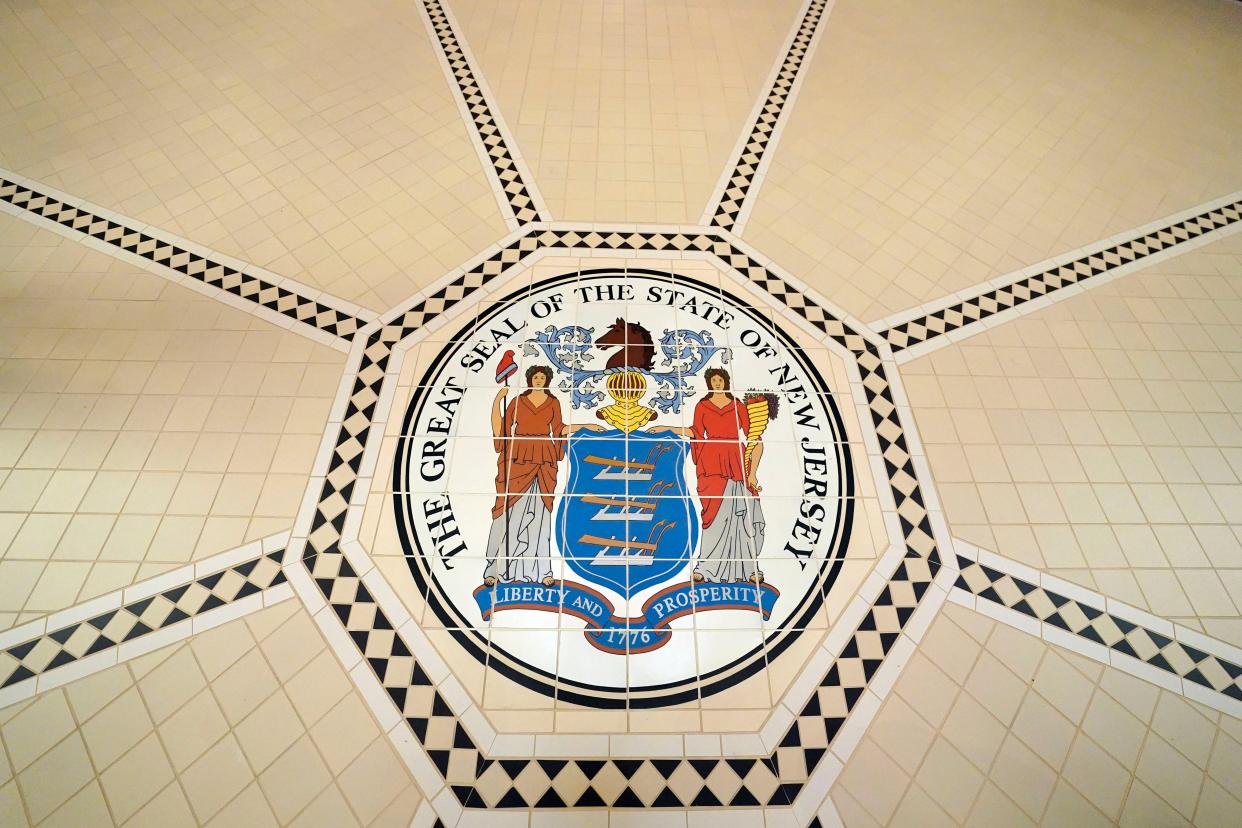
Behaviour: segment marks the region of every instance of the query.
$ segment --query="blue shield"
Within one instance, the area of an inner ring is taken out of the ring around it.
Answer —
[[[684,472],[689,442],[676,434],[624,433],[615,429],[568,441],[569,475],[564,497],[559,499],[555,521],[557,544],[570,569],[588,582],[609,587],[626,598],[648,587],[668,580],[685,566],[700,537],[700,516],[688,494]]]

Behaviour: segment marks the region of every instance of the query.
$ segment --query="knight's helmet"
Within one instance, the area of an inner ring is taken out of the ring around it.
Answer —
[[[607,375],[605,382],[605,389],[614,402],[600,410],[600,416],[613,427],[627,433],[636,430],[650,421],[655,414],[654,410],[638,403],[645,393],[647,386],[645,376],[639,371],[626,367]]]

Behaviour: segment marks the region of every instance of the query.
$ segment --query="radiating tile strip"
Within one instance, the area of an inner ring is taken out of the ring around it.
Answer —
[[[149,228],[139,229],[39,191],[33,187],[0,176],[0,200],[24,211],[26,215],[40,218],[81,235],[104,242],[117,250],[137,255],[161,267],[192,278],[203,284],[229,293],[241,299],[284,316],[324,334],[347,341],[369,320],[361,317],[358,311],[337,308],[319,298],[308,297],[282,286],[184,249]]]
[[[714,196],[714,203],[709,206],[705,218],[711,226],[737,232],[743,214],[757,191],[757,179],[775,143],[776,134],[790,110],[800,72],[809,57],[817,31],[829,5],[829,0],[809,0],[788,48],[753,122],[749,124],[746,139],[730,163],[729,171]]]
[[[1242,199],[1203,212],[1070,261],[1050,267],[1036,274],[1019,278],[1009,284],[991,289],[981,294],[887,328],[881,333],[896,353],[960,330],[990,317],[1074,285],[1078,285],[1159,253],[1172,250],[1211,233],[1236,224],[1242,219]]]
[[[280,565],[285,550],[281,547],[162,590],[153,595],[124,603],[79,621],[0,649],[0,688],[6,688],[151,634],[285,583],[286,577]]]
[[[1163,672],[1221,694],[1242,703],[1242,665],[1178,640],[1171,636],[1119,616],[1105,609],[1102,600],[1099,606],[1067,596],[1038,584],[959,554],[957,558],[960,572],[954,586],[982,600],[1019,613],[1112,651],[1140,661]]]
[[[501,249],[369,335],[352,386],[301,561],[423,749],[463,808],[492,808],[789,806],[801,791],[926,594],[941,564],[929,517],[877,345],[720,235],[690,232],[589,229],[535,230]],[[343,529],[375,413],[395,345],[539,249],[697,251],[713,255],[784,303],[788,308],[855,355],[905,540],[906,553],[882,591],[773,752],[759,757],[688,759],[491,759],[478,746],[343,553]]]
[[[508,213],[506,217],[514,227],[549,219],[548,215],[523,163],[518,157],[499,115],[499,111],[482,87],[475,69],[462,44],[442,0],[422,0],[422,4],[465,111],[473,135],[480,144],[489,162],[487,172],[504,196],[503,201]]]

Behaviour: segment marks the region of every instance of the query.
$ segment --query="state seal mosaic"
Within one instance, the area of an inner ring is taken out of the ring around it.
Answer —
[[[662,707],[722,691],[766,666],[797,638],[833,586],[848,546],[854,500],[854,469],[836,398],[808,353],[754,309],[716,286],[668,272],[600,269],[552,276],[490,303],[448,336],[410,396],[391,479],[398,532],[413,577],[433,613],[467,652],[529,688],[589,707]]]

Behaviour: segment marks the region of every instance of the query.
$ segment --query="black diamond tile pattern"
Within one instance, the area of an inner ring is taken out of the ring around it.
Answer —
[[[754,181],[784,111],[793,87],[824,13],[827,0],[811,0],[795,35],[734,166],[720,200],[713,212],[710,225],[732,231],[753,187]]]
[[[0,652],[0,687],[6,687],[186,620],[286,582],[280,563],[284,549],[261,555],[121,607],[7,648]]]
[[[470,115],[471,123],[486,152],[492,166],[492,171],[504,193],[511,212],[518,225],[547,220],[535,202],[493,113],[494,108],[479,84],[475,70],[465,53],[443,6],[439,0],[423,0],[423,5],[435,31],[439,44]]]
[[[888,328],[882,333],[895,353],[941,336],[1069,286],[1078,284],[1163,251],[1171,249],[1242,220],[1242,201],[1237,201],[1102,250],[1022,279],[943,309]]]
[[[20,184],[0,178],[0,199],[63,227],[105,242],[121,250],[136,254],[166,268],[191,277],[205,284],[225,291],[328,334],[349,341],[366,322],[350,313],[293,292],[285,288],[182,249],[171,243],[74,206]]]
[[[959,555],[958,560],[960,573],[954,585],[983,600],[987,600],[1146,663],[1160,670],[1204,687],[1238,701],[1242,701],[1242,666],[1173,639],[1164,634],[1118,617],[1101,608],[1073,599]]]
[[[877,347],[728,241],[715,234],[560,229],[531,231],[369,335],[333,451],[302,562],[424,750],[464,808],[491,808],[788,806],[798,795],[929,588],[941,564],[925,506]],[[758,757],[699,759],[492,759],[478,747],[341,551],[342,531],[394,345],[540,249],[696,251],[710,253],[785,303],[791,310],[850,350],[857,361],[906,542],[906,555],[842,652],[772,753]]]

